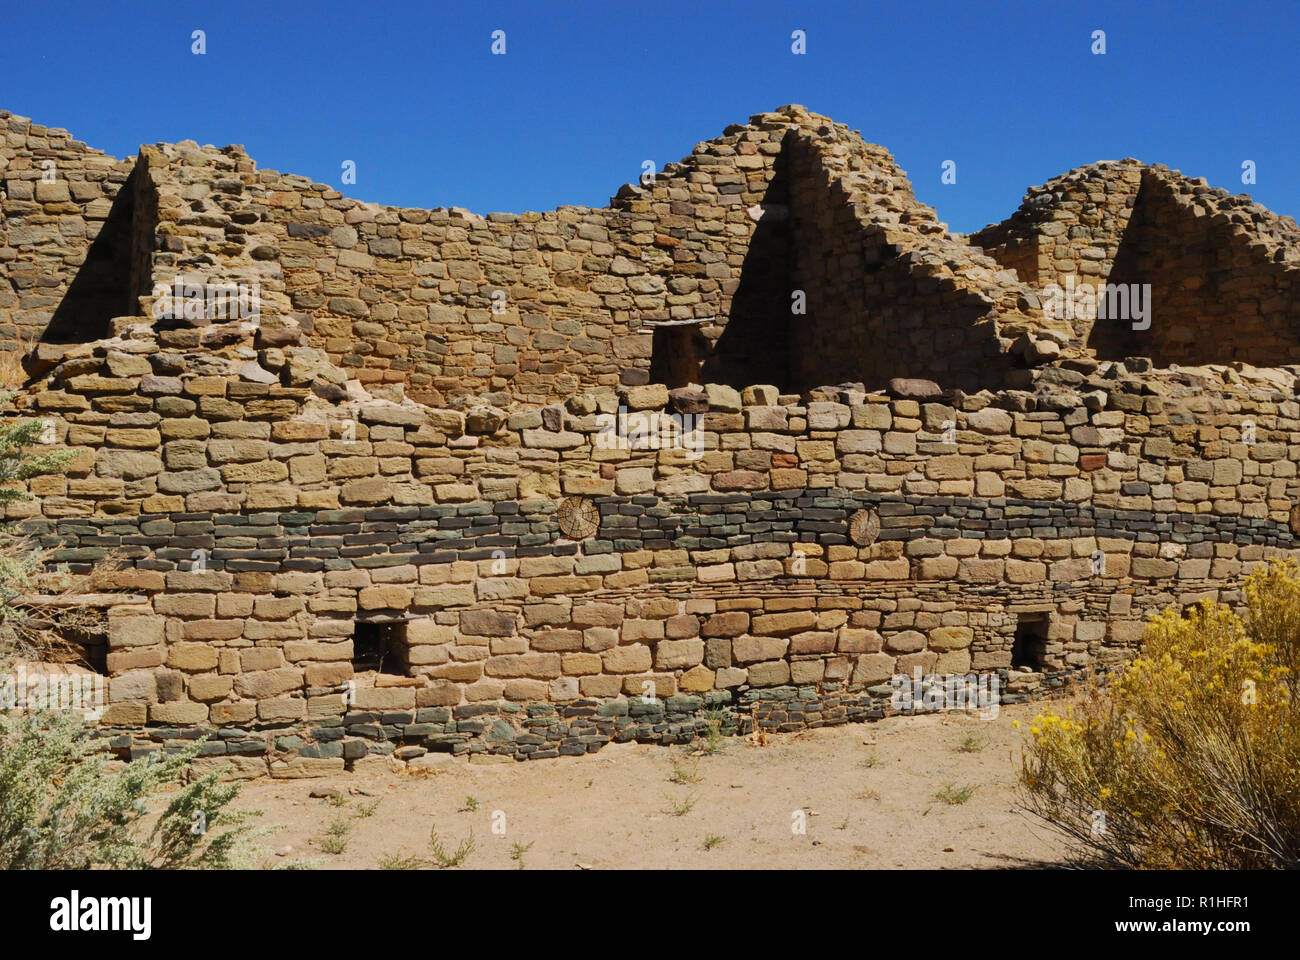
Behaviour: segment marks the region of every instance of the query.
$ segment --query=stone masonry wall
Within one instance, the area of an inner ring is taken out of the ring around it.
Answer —
[[[702,332],[714,343],[729,319],[744,325],[765,306],[760,302],[738,317],[731,304],[756,223],[746,211],[764,202],[784,131],[801,116],[762,115],[665,168],[649,187],[626,187],[607,209],[564,207],[544,213],[475,215],[463,210],[415,210],[360,203],[304,178],[257,170],[241,150],[162,145],[147,156],[163,194],[154,282],[202,273],[212,282],[258,281],[269,295],[262,305],[266,324],[298,330],[366,388],[436,404],[473,394],[498,401],[552,402],[583,388],[649,381],[653,336],[645,321],[708,318]],[[715,367],[721,374],[745,366],[753,351],[733,348]]]
[[[1011,337],[1042,324],[1013,276],[947,234],[930,209],[916,202],[903,175],[882,148],[868,147],[855,132],[794,106],[738,124],[659,173],[649,185],[626,185],[605,209],[566,207],[544,213],[475,215],[459,209],[419,210],[364,204],[304,178],[257,168],[240,147],[202,148],[192,142],[143,148],[136,164],[141,200],[126,212],[127,229],[153,241],[142,265],[125,243],[114,246],[119,259],[131,257],[131,275],[119,266],[118,315],[155,315],[174,282],[257,285],[265,338],[293,344],[303,335],[366,388],[394,400],[404,395],[435,405],[473,401],[547,403],[591,387],[650,382],[658,324],[695,322],[708,348],[695,378],[741,386],[766,378],[786,389],[842,380],[883,382],[907,369],[967,385],[1001,367]],[[50,340],[92,340],[111,333],[102,319]],[[874,325],[844,324],[839,317],[866,305]],[[874,192],[864,169],[892,184],[888,200]],[[812,302],[806,316],[791,311],[796,287]],[[793,240],[800,223],[802,252],[796,263]],[[861,338],[846,350],[845,336]]]
[[[1107,363],[1092,376],[1056,367],[1030,373],[1029,389],[963,395],[907,382],[890,394],[830,389],[801,398],[766,386],[674,392],[658,384],[582,394],[542,409],[457,411],[375,400],[325,401],[308,384],[342,374],[309,360],[310,348],[265,349],[168,347],[194,331],[154,332],[140,323],[120,339],[79,348],[30,399],[77,457],[63,476],[32,479],[41,501],[9,509],[74,569],[116,553],[130,563],[117,582],[141,598],[110,610],[108,730],[123,753],[139,753],[206,730],[223,730],[210,749],[250,757],[248,769],[317,770],[390,750],[409,760],[436,751],[489,751],[523,758],[589,750],[613,739],[689,740],[707,709],[724,711],[734,729],[779,728],[881,715],[895,674],[997,673],[1013,698],[1132,654],[1146,614],[1206,597],[1235,603],[1242,575],[1262,559],[1292,554],[1299,406],[1292,377],[1265,371],[1245,384],[1215,370],[1139,376]],[[607,438],[620,404],[633,415],[687,409],[700,414],[699,449],[622,449]],[[359,624],[400,624],[391,673],[354,670]],[[590,502],[599,518],[592,536],[573,540],[559,526],[560,505],[573,497]],[[880,534],[869,544],[854,543],[848,524],[860,510],[874,511]],[[1031,659],[1014,662],[1018,631],[1028,619],[1042,624]]]
[[[1160,166],[1125,160],[1082,167],[1030,191],[1020,209],[1010,219],[973,234],[970,238],[1041,293],[1050,284],[1081,283],[1150,284],[1150,328],[1135,330],[1129,318],[1074,317],[1070,327],[1074,344],[1087,345],[1098,358],[1148,357],[1158,366],[1236,361],[1259,365],[1285,365],[1300,361],[1294,310],[1300,234],[1293,219],[1276,215],[1242,195],[1233,195]]]
[[[133,170],[133,161],[118,161],[73,139],[66,130],[42,126],[0,110],[0,350],[28,349],[48,334],[55,339],[65,336],[74,318],[84,337],[105,336],[109,318],[134,312],[130,294],[130,191],[119,197]]]
[[[63,473],[25,481],[37,499],[8,504],[6,516],[74,570],[119,561],[104,651],[108,704],[100,728],[121,756],[138,756],[207,735],[204,754],[233,762],[241,774],[315,775],[383,756],[422,766],[449,752],[535,758],[590,752],[613,740],[686,742],[712,722],[728,731],[787,730],[885,715],[898,677],[996,677],[1007,703],[1131,657],[1149,613],[1207,598],[1239,605],[1242,579],[1257,564],[1300,548],[1300,413],[1294,369],[1236,364],[1153,369],[1187,341],[1171,327],[1115,361],[1089,326],[1044,317],[1035,285],[1072,275],[1150,280],[1179,312],[1222,325],[1218,342],[1246,350],[1239,333],[1275,323],[1265,354],[1284,349],[1294,225],[1157,169],[1102,164],[1054,181],[1012,219],[979,235],[991,255],[947,233],[886,152],[824,118],[790,106],[730,128],[646,185],[624,187],[608,208],[490,216],[365,205],[303,178],[258,169],[241,149],[158,144],[122,165],[8,115],[3,268],[10,326],[43,337],[25,363],[31,379],[8,413],[47,419],[50,445],[74,453]],[[181,282],[257,285],[257,316],[185,316],[168,297]],[[67,155],[67,199],[40,189],[36,162],[47,148]],[[1205,266],[1234,306],[1203,312],[1189,277]],[[101,224],[102,255],[78,240],[77,219]],[[698,362],[698,383],[651,382]],[[702,354],[681,354],[684,329],[703,340]]]
[[[789,139],[795,259],[791,283],[807,297],[807,314],[794,318],[790,340],[792,380],[801,390],[828,382],[857,381],[877,385],[896,377],[927,377],[950,387],[973,389],[1001,382],[1013,363],[1004,339],[1045,325],[1029,292],[1013,274],[965,244],[948,238],[932,209],[917,202],[903,173],[883,148],[871,146],[841,127],[815,137],[794,133]]]

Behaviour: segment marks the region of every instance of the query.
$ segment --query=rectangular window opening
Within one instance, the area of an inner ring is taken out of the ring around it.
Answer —
[[[1019,615],[1012,649],[1012,669],[1033,672],[1044,670],[1050,627],[1050,616],[1046,613],[1028,613]]]
[[[406,621],[357,621],[354,626],[352,663],[355,672],[371,671],[390,675],[407,676],[409,664],[407,654]]]

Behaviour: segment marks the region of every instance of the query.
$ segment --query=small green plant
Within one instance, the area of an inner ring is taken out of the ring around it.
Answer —
[[[702,778],[698,772],[698,760],[693,760],[674,765],[672,773],[669,779],[673,784],[693,784],[701,782]]]
[[[967,753],[975,753],[981,751],[986,746],[986,742],[983,738],[973,734],[969,734],[962,739],[957,748],[960,752]]]
[[[880,799],[880,795],[877,790],[870,788],[865,788],[857,794],[858,799],[865,800],[876,800]]]
[[[725,837],[717,835],[707,835],[704,839],[703,844],[703,848],[707,851],[711,850],[725,842]]]
[[[356,815],[360,818],[370,818],[376,811],[380,802],[377,798],[376,799],[359,804],[356,809]]]
[[[669,813],[673,816],[680,817],[690,813],[697,801],[696,795],[692,794],[680,801],[668,795],[664,795],[669,807],[665,812]]]
[[[479,802],[477,798],[473,796],[467,796],[458,812],[476,812],[479,807]]]
[[[326,834],[321,841],[321,847],[327,853],[335,855],[342,854],[346,850],[348,843],[348,835],[352,828],[352,822],[341,816],[334,819],[326,828]]]
[[[476,843],[472,829],[466,838],[459,843],[454,854],[448,854],[435,826],[430,829],[429,847],[436,863],[443,868],[451,868],[460,866],[474,851]]]
[[[849,824],[850,820],[850,816],[846,815],[841,823],[834,828],[834,829],[842,831],[846,830]]]
[[[330,805],[337,807],[342,807],[348,805],[349,799],[346,795],[340,794],[335,794],[328,798]]]
[[[874,750],[865,756],[861,761],[861,765],[866,768],[873,768],[879,765],[880,760],[878,755]]]
[[[525,869],[524,856],[532,847],[535,841],[524,844],[517,842],[512,843],[510,858],[517,863],[520,870]]]
[[[711,709],[705,713],[706,728],[700,748],[701,752],[706,755],[713,755],[720,751],[725,741],[723,726],[727,717],[727,711],[720,709]]]
[[[378,862],[379,868],[383,870],[417,870],[423,865],[424,861],[417,857],[399,854],[388,854],[381,857]]]
[[[966,803],[974,793],[975,787],[971,785],[958,786],[951,782],[944,782],[934,798],[950,805],[958,805]]]

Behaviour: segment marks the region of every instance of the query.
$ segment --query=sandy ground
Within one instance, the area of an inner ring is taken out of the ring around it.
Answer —
[[[1011,721],[1033,716],[1034,706],[1003,707],[996,720],[956,714],[904,717],[772,737],[765,747],[726,737],[713,755],[676,747],[615,743],[588,757],[484,765],[449,759],[445,766],[418,774],[376,768],[325,780],[257,780],[245,785],[236,806],[264,810],[263,823],[284,828],[263,842],[267,867],[305,858],[315,869],[376,868],[388,857],[419,858],[424,866],[436,866],[429,849],[430,830],[436,828],[448,856],[473,832],[474,846],[461,868],[544,868],[996,868],[1057,863],[1065,852],[1060,840],[1015,807],[1014,789],[1021,736]],[[974,788],[962,803],[939,798],[946,785],[955,801],[965,786]],[[336,787],[336,798],[309,796]]]

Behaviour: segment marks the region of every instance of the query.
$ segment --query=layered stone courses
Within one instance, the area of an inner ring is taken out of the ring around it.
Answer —
[[[8,515],[75,570],[117,556],[124,601],[108,612],[106,736],[127,757],[213,734],[203,750],[247,774],[314,775],[380,757],[425,766],[448,752],[535,758],[589,752],[612,740],[685,742],[716,721],[729,731],[784,730],[883,716],[895,674],[997,675],[1004,698],[1023,698],[1132,656],[1148,614],[1208,598],[1238,605],[1242,578],[1264,560],[1295,555],[1300,413],[1293,368],[1212,365],[1157,369],[1138,347],[1164,358],[1189,341],[1170,327],[1115,359],[1092,327],[1043,316],[1036,287],[1074,273],[1102,279],[1157,262],[1193,323],[1197,288],[1161,243],[1209,217],[1199,254],[1261,260],[1259,277],[1285,291],[1295,251],[1286,221],[1131,161],[1084,168],[1035,191],[1014,218],[966,242],[917,201],[889,153],[827,119],[790,106],[729,129],[646,186],[625,186],[607,207],[510,216],[373,207],[306,180],[256,168],[241,149],[162,144],[121,165],[5,114],[3,231],[0,340],[43,336],[26,360],[32,379],[11,412],[48,420],[54,444],[74,455],[64,473],[26,482],[37,500],[8,505]],[[205,281],[259,285],[259,316],[229,320],[153,314],[155,288],[202,270]],[[691,445],[610,435],[610,424],[668,413],[699,418]],[[363,625],[401,623],[389,673],[353,668]],[[557,510],[566,497],[593,503],[600,521],[590,537],[565,537]],[[683,344],[649,323],[698,319],[703,354],[656,356]],[[1261,292],[1255,314],[1214,313],[1235,335],[1286,313]],[[69,195],[38,188],[42,150],[65,162]],[[92,208],[105,216],[99,254],[71,221]],[[847,525],[859,509],[875,510],[879,533],[854,544]],[[654,374],[698,362],[698,383],[653,383]],[[1261,353],[1285,361],[1285,329]],[[806,294],[806,313],[790,312],[792,291]]]
[[[1089,505],[1007,498],[916,497],[900,498],[828,488],[790,493],[758,492],[747,495],[696,494],[667,500],[653,496],[595,498],[603,518],[598,534],[581,544],[562,541],[552,502],[498,502],[491,506],[362,508],[307,512],[240,514],[180,513],[138,518],[95,518],[24,523],[24,530],[53,547],[52,561],[81,566],[118,554],[144,569],[183,570],[194,563],[192,552],[203,549],[211,569],[231,572],[322,571],[412,563],[416,565],[555,555],[588,556],[661,549],[710,550],[765,543],[831,546],[850,544],[847,521],[852,510],[870,506],[880,512],[879,541],[1024,538],[1065,539],[1092,536],[1126,541],[1182,544],[1237,543],[1293,549],[1298,541],[1289,524],[1274,519],[1102,508]],[[694,580],[694,568],[683,564],[682,577]]]

